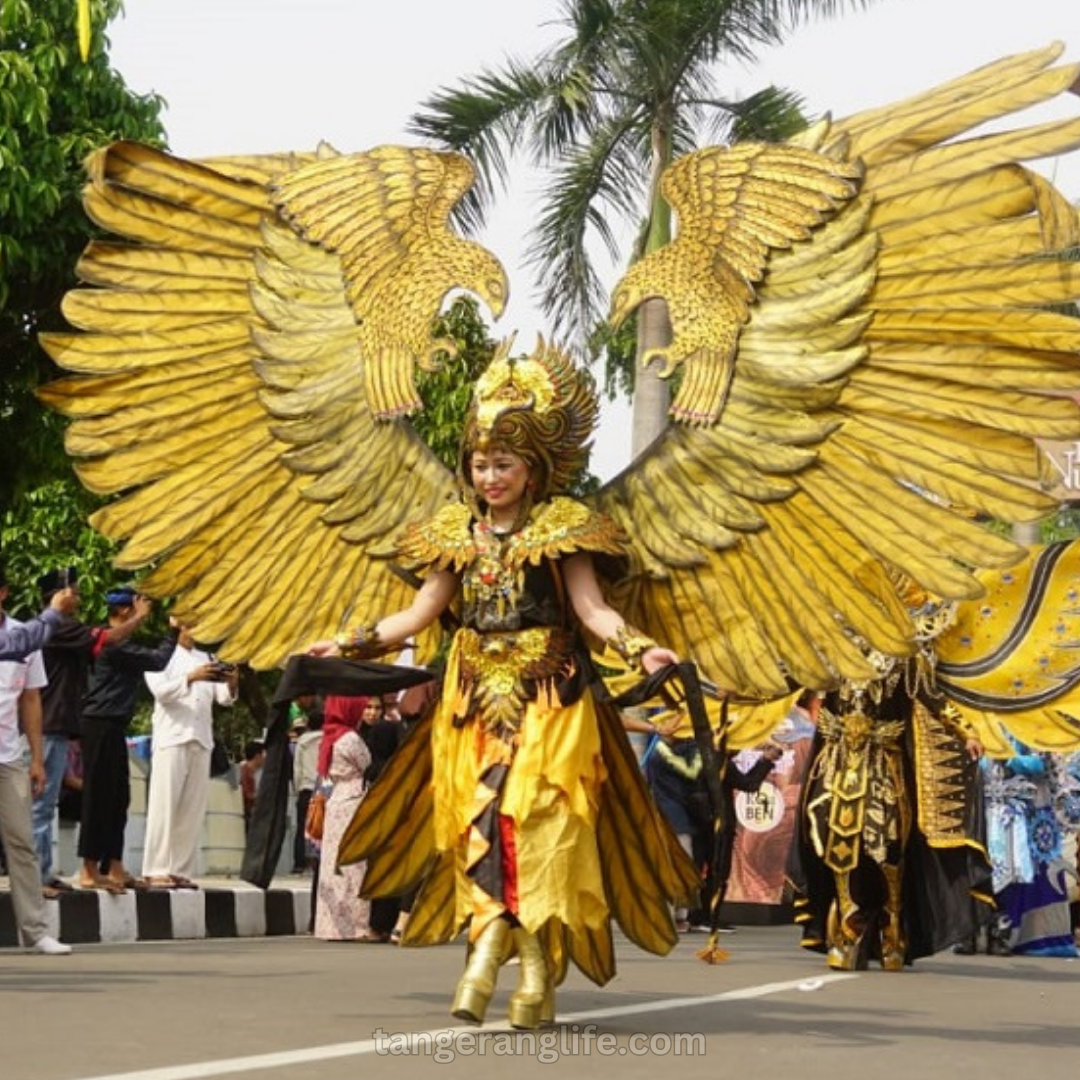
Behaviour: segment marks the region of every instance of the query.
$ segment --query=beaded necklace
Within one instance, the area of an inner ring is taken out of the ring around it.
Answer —
[[[502,534],[488,520],[478,520],[473,527],[476,556],[463,575],[462,586],[465,600],[473,605],[495,606],[500,618],[515,606],[521,594],[524,578],[523,569],[515,569],[505,555],[505,545],[513,534]]]

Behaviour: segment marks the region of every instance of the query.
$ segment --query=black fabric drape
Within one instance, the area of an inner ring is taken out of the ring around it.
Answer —
[[[727,700],[722,704],[721,731],[715,736],[705,706],[703,686],[696,665],[688,660],[659,669],[619,696],[610,699],[615,706],[621,708],[640,704],[652,698],[659,697],[675,707],[684,707],[690,718],[695,741],[702,758],[702,776],[708,801],[713,830],[710,864],[711,871],[709,887],[711,928],[715,934],[719,925],[719,912],[726,882],[724,850],[725,836],[730,835],[730,822],[725,821],[725,797],[723,781],[726,761]]]
[[[269,887],[284,842],[292,767],[288,736],[288,707],[296,697],[312,694],[363,695],[381,696],[429,681],[435,676],[428,670],[369,662],[298,655],[288,661],[274,696],[266,738],[266,756],[246,843],[241,872],[242,879],[261,888]]]

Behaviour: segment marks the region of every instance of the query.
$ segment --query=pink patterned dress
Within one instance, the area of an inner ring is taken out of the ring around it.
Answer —
[[[322,843],[314,936],[323,940],[353,940],[365,938],[369,933],[370,903],[358,897],[367,864],[360,863],[335,869],[341,837],[365,794],[365,774],[371,763],[370,751],[357,732],[351,731],[341,736],[334,745],[330,769],[332,791],[327,804]]]

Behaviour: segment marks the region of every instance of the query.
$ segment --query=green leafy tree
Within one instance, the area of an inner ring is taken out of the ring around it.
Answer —
[[[749,138],[778,139],[803,126],[797,95],[773,86],[740,101],[721,95],[716,82],[725,62],[752,62],[760,49],[779,43],[795,24],[813,15],[832,16],[870,0],[562,0],[560,23],[568,36],[527,63],[510,61],[500,70],[489,69],[431,97],[412,119],[412,131],[468,154],[478,167],[478,189],[463,210],[467,224],[479,224],[498,181],[505,181],[510,158],[520,150],[553,174],[529,254],[543,284],[541,301],[557,332],[574,331],[588,339],[600,320],[602,288],[588,245],[597,238],[615,260],[622,255],[612,219],[644,223],[632,259],[671,240],[671,215],[657,188],[661,172],[673,158],[702,144]],[[667,405],[666,387],[653,373],[637,371],[634,404],[634,451],[639,452],[663,430]],[[663,344],[670,333],[663,302],[649,300],[639,312],[637,351]]]
[[[27,492],[0,516],[0,547],[11,588],[11,597],[6,606],[16,615],[32,615],[41,608],[36,581],[47,569],[73,566],[77,569],[83,601],[82,618],[87,621],[101,621],[105,615],[104,594],[116,579],[112,564],[115,546],[89,526],[87,518],[97,501],[82,489],[72,476],[36,487]]]
[[[412,420],[422,439],[448,468],[456,471],[463,427],[474,384],[488,364],[495,348],[475,301],[468,297],[458,297],[435,323],[432,335],[452,339],[458,349],[455,356],[442,356],[440,369],[432,372],[419,372],[418,388],[425,407]]]
[[[36,386],[56,373],[35,339],[40,331],[61,328],[60,300],[75,282],[74,266],[92,231],[80,205],[84,161],[92,150],[121,137],[162,144],[161,98],[133,94],[110,65],[103,28],[121,11],[121,0],[91,0],[93,34],[88,60],[78,58],[74,0],[0,0],[0,418],[5,436],[0,442],[0,506],[9,506],[17,494],[68,473],[59,418],[45,411],[33,397]]]

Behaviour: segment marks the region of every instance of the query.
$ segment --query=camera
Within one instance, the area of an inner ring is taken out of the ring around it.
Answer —
[[[235,665],[223,662],[218,660],[213,660],[210,665],[211,671],[216,680],[222,681],[228,678],[236,669]]]

